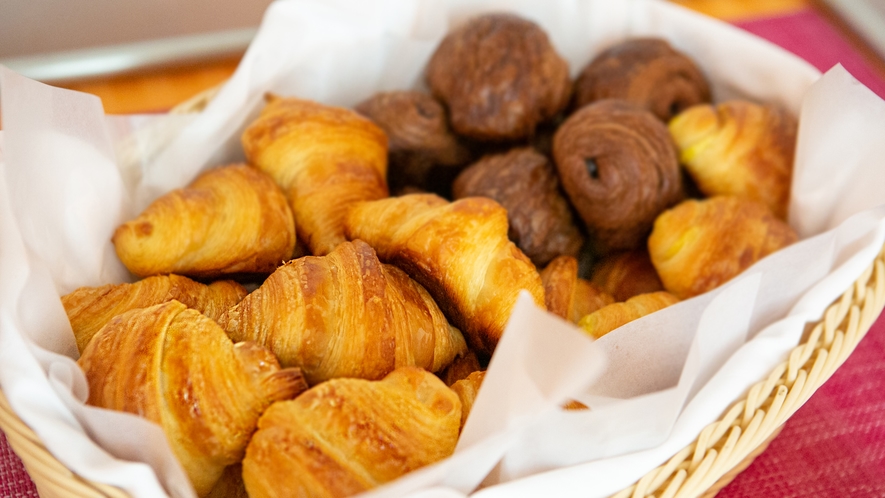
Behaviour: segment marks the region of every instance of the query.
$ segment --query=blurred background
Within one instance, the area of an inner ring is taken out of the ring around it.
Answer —
[[[100,95],[108,113],[162,112],[202,91],[220,84],[231,75],[257,29],[270,0],[191,0],[186,3],[167,0],[3,0],[0,4],[0,63],[28,77],[52,84]],[[885,0],[671,0],[676,3],[734,24],[779,44],[805,58],[823,71],[840,61],[859,79],[885,97],[885,64]]]

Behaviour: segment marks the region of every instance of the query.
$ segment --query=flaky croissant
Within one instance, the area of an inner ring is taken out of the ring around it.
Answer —
[[[461,403],[461,416],[460,427],[462,430],[471,411],[485,376],[486,371],[475,371],[465,378],[454,383],[451,388],[458,396]]]
[[[540,276],[532,263],[507,237],[507,213],[499,204],[488,198],[466,198],[451,203],[435,195],[415,194],[356,204],[346,217],[346,234],[349,238],[364,240],[374,247],[382,261],[398,266],[427,288],[446,315],[465,335],[469,345],[480,355],[491,356],[500,337],[521,290],[529,291],[538,306],[544,308],[544,291]]]
[[[594,265],[591,278],[591,282],[613,296],[616,301],[623,302],[634,296],[663,290],[663,285],[652,263],[646,246],[635,250],[612,254],[601,259]]]
[[[249,162],[270,175],[285,191],[293,211],[298,234],[314,255],[326,255],[345,239],[343,233],[343,217],[348,206],[353,202],[378,199],[389,196],[386,182],[387,164],[387,138],[382,130],[368,119],[348,109],[327,106],[310,101],[270,96],[261,114],[245,131],[242,137],[243,148]]]
[[[731,279],[759,260],[777,250],[793,243],[798,239],[796,232],[763,205],[748,199],[731,196],[719,196],[701,201],[688,200],[665,212],[656,220],[648,245],[650,256],[665,289],[681,299],[685,299],[711,290]]]
[[[307,387],[298,369],[281,369],[270,351],[251,343],[233,344],[215,322],[176,300],[146,308],[132,310],[114,318],[93,338],[78,362],[85,374],[89,385],[89,405],[136,414],[160,425],[165,432],[171,448],[200,497],[210,491],[227,466],[240,461],[260,415],[272,402],[292,398]]]
[[[358,240],[343,243],[325,257],[310,256],[291,261],[277,270],[256,290],[222,316],[219,321],[235,341],[249,340],[264,345],[276,354],[283,366],[299,366],[311,384],[338,377],[381,378],[400,366],[419,366],[431,371],[440,371],[467,348],[461,332],[450,325],[427,291],[398,268],[382,264],[370,246]]]
[[[73,330],[79,351],[82,353],[94,335],[115,316],[136,308],[145,308],[168,301],[176,300],[216,321],[223,312],[240,301],[248,293],[243,286],[231,280],[219,281],[206,285],[182,276],[172,274],[149,277],[134,283],[110,284],[98,287],[82,287],[61,298]]]
[[[795,118],[784,109],[771,105],[760,105],[745,101],[729,101],[716,106],[708,105],[695,106],[680,114],[669,123],[670,132],[680,151],[680,159],[702,193],[708,196],[723,195],[738,195],[763,203],[779,218],[786,219],[789,201],[798,124]]]
[[[112,239],[120,260],[134,275],[145,276],[174,273],[203,278],[211,278],[231,274],[270,273],[282,262],[292,256],[296,238],[292,214],[280,189],[268,176],[246,165],[235,165],[212,169],[202,174],[186,188],[175,190],[159,198],[136,218],[121,225],[115,232]]]
[[[393,480],[411,471],[438,461],[453,453],[457,440],[462,406],[457,395],[432,374],[416,367],[405,367],[396,370],[380,381],[357,379],[334,379],[314,387],[294,400],[274,404],[260,419],[259,428],[249,444],[243,464],[243,475],[247,491],[252,498],[275,497],[336,497],[353,495]]]
[[[616,301],[612,296],[594,284],[578,277],[578,262],[573,256],[560,256],[555,259],[540,272],[545,291],[545,298],[548,311],[574,323],[584,316],[602,307]]]
[[[594,338],[600,338],[615,329],[632,321],[679,302],[677,297],[665,291],[660,291],[646,294],[642,294],[632,297],[625,302],[621,302],[610,304],[580,319],[577,325]]]

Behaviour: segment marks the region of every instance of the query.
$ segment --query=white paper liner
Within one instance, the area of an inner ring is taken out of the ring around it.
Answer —
[[[455,456],[375,491],[378,495],[462,496],[487,478],[480,495],[561,495],[602,496],[626,487],[686,445],[752,384],[765,376],[797,342],[805,321],[813,320],[858,277],[883,245],[885,174],[880,167],[885,104],[838,67],[822,78],[812,67],[778,48],[724,24],[662,2],[585,0],[535,1],[400,0],[346,1],[293,0],[273,4],[236,74],[200,116],[103,117],[97,98],[36,84],[0,67],[0,106],[4,128],[0,168],[0,385],[15,410],[61,462],[87,479],[117,485],[134,496],[192,496],[192,490],[156,427],[132,416],[84,407],[85,381],[73,360],[77,353],[58,297],[80,286],[129,280],[108,242],[114,228],[164,192],[187,183],[203,168],[243,159],[238,137],[269,91],[350,106],[379,90],[421,87],[423,65],[449,26],[480,12],[506,9],[537,21],[571,65],[573,75],[601,49],[629,36],[662,36],[695,59],[709,77],[717,101],[735,97],[777,103],[802,114],[790,220],[806,240],[764,260],[726,286],[623,327],[593,344],[571,327],[523,302],[517,307]],[[593,408],[589,413],[560,412],[556,408],[565,397],[578,397]],[[601,362],[594,348],[605,350],[611,365],[589,389]]]

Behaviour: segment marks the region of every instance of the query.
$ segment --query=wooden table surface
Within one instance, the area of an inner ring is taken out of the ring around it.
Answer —
[[[158,68],[133,74],[129,74],[78,81],[62,82],[55,85],[98,95],[103,101],[107,113],[118,114],[152,112],[162,112],[191,97],[226,80],[235,70],[239,56],[195,65],[166,68]],[[807,8],[813,3],[809,0],[672,0],[677,3],[698,11],[728,21],[737,21],[755,18],[789,14]]]

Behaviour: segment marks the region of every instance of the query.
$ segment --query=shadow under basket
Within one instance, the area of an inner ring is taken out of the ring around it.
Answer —
[[[674,455],[664,464],[648,473],[633,485],[613,495],[618,498],[637,497],[713,497],[756,458],[781,431],[783,425],[844,362],[877,319],[885,304],[885,247],[869,267],[837,300],[828,307],[819,322],[809,324],[803,341],[790,352],[788,359],[776,367],[767,378],[753,385],[745,396],[735,401],[719,420],[705,427],[693,442]],[[17,417],[0,391],[0,428],[6,435],[11,447],[19,456],[42,497],[126,497],[125,493],[117,488],[88,481],[74,474],[50,454],[37,435]],[[173,113],[197,112],[202,109],[216,93],[210,90],[177,107]]]

